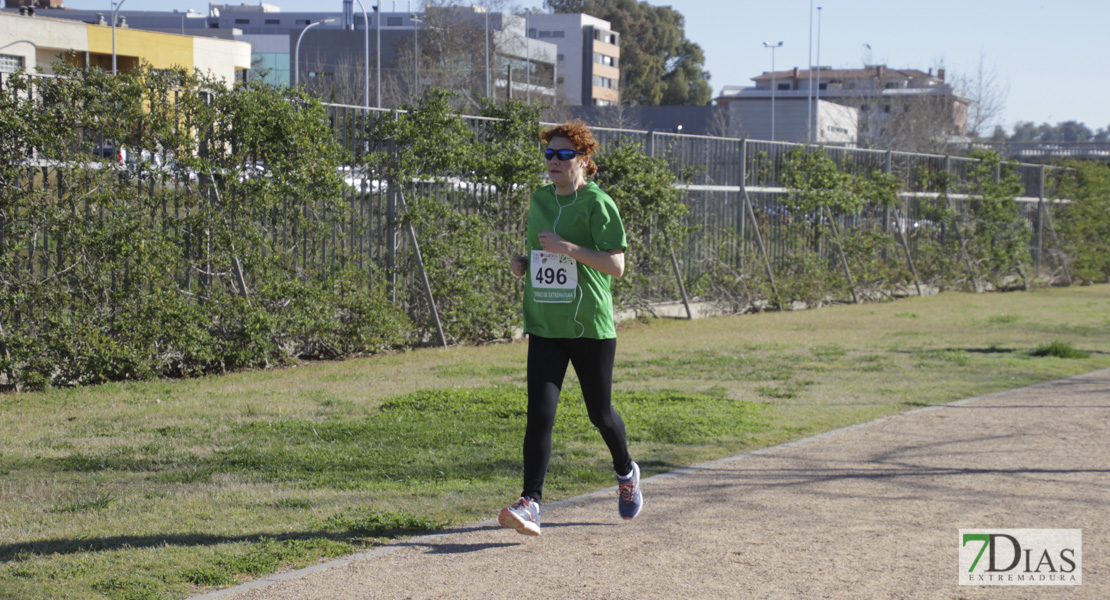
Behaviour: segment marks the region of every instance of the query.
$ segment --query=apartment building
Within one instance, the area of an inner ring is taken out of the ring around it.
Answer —
[[[620,34],[613,31],[609,22],[586,14],[544,14],[532,13],[528,15],[528,37],[553,43],[557,48],[557,58],[556,62],[558,93],[573,105],[598,106],[619,105],[620,59]]]

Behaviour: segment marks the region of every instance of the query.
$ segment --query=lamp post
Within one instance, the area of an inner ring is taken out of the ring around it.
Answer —
[[[313,27],[337,20],[333,18],[331,19],[325,19],[308,25],[302,31],[299,36],[295,47],[294,60],[294,79],[293,83],[296,87],[299,83],[299,48],[302,40],[306,32]]]
[[[767,42],[763,42],[763,46],[771,49],[772,58],[771,107],[771,141],[775,141],[775,100],[777,84],[776,86],[775,63],[775,50],[783,45],[782,40],[776,43],[778,44],[771,44]]]
[[[809,14],[808,55],[809,67],[807,73],[808,78],[807,89],[807,143],[813,143],[813,123],[812,119],[813,103],[813,53],[812,49],[813,43],[813,0],[810,0],[809,10]]]
[[[112,15],[112,74],[117,75],[117,64],[116,41],[116,28],[119,9],[126,0],[119,0],[112,3],[113,8]]]
[[[531,88],[530,77],[531,66],[530,61],[530,53],[531,41],[529,27],[529,16],[531,11],[525,12],[525,34],[526,56],[525,68],[526,72],[526,103],[530,105],[531,104],[530,95]]]
[[[414,70],[413,93],[413,101],[415,102],[419,92],[418,75],[418,59],[419,55],[418,48],[418,37],[419,25],[422,20],[417,15],[413,14],[411,18],[414,30],[413,32],[414,46]]]
[[[820,44],[821,22],[821,14],[822,7],[817,6],[818,16],[817,43],[816,60],[817,64],[815,96],[815,108],[814,135],[817,142],[820,138],[820,130],[819,126],[820,112],[819,108],[820,84]]]
[[[367,17],[367,13],[361,0],[355,0],[358,4],[363,14],[364,20],[364,106],[369,107],[369,23]]]
[[[490,59],[489,20],[489,7],[486,5],[485,24],[485,65],[486,69],[485,78],[485,97],[490,97]]]
[[[381,29],[381,5],[380,0],[374,8],[376,16],[376,42],[377,46],[376,51],[376,93],[377,97],[376,104],[376,108],[381,108]]]

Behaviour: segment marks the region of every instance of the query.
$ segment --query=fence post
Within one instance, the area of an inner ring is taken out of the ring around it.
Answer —
[[[429,311],[441,342],[444,347],[448,346],[435,302],[430,283],[417,239],[415,228],[410,221],[407,221],[407,228],[409,235],[422,284],[429,307]],[[396,193],[400,208],[403,212],[407,212],[406,204],[401,191],[398,189]]]
[[[1045,165],[1041,164],[1038,170],[1039,179],[1038,186],[1038,193],[1037,214],[1035,232],[1036,264],[1036,271],[1039,275],[1043,267],[1042,259],[1043,247],[1043,240],[1045,189]]]
[[[755,236],[758,248],[763,259],[766,274],[768,278],[774,296],[778,296],[777,290],[770,262],[762,238],[746,186],[746,159],[746,150],[747,140],[742,140],[742,155],[740,185],[745,207],[752,224],[752,230]]]
[[[398,300],[397,289],[396,256],[397,248],[395,223],[397,216],[396,196],[398,181],[390,179],[388,183],[388,189],[386,195],[386,220],[385,224],[386,260],[386,266],[392,303],[396,304]]]
[[[913,261],[911,252],[902,222],[908,222],[908,210],[895,205],[895,213],[896,225],[895,230],[898,234],[907,264],[913,277],[913,281],[919,297],[923,296],[920,280]],[[889,174],[892,172],[892,151],[887,151],[884,163],[884,173]],[[900,198],[898,202],[903,204],[906,200]]]
[[[858,304],[860,301],[855,288],[854,279],[843,251],[842,243],[836,223],[830,209],[826,206],[822,206],[829,221],[837,246],[838,253],[846,278],[847,278],[854,303]]]
[[[687,293],[673,246],[670,242],[665,223],[662,228],[663,232],[664,241],[668,248],[671,262],[688,319],[692,321],[693,317]]]
[[[1049,232],[1053,239],[1055,247],[1061,256],[1061,265],[1064,271],[1066,280],[1069,286],[1073,284],[1073,281],[1067,266],[1067,257],[1060,246],[1059,241],[1051,221],[1050,212],[1046,209],[1044,214],[1045,222]]]
[[[968,273],[972,283],[974,292],[979,293],[981,292],[978,280],[973,267],[970,256],[967,250],[965,241],[960,223],[962,219],[962,213],[960,214],[953,214],[953,226],[956,232],[961,252],[963,256]],[[951,173],[951,157],[946,155],[943,163],[945,173]],[[947,193],[947,185],[946,187],[946,194],[949,206],[958,209],[958,205],[951,198]]]

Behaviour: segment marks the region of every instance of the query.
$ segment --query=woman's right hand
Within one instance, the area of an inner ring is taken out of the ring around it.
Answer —
[[[518,255],[511,258],[511,269],[514,275],[518,277],[522,277],[526,274],[527,266],[527,256]]]

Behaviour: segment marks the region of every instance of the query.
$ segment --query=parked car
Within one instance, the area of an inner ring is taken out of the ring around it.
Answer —
[[[343,166],[338,169],[339,173],[343,178],[346,185],[361,194],[385,192],[388,188],[388,183],[383,180],[372,178],[368,172],[361,167]]]

